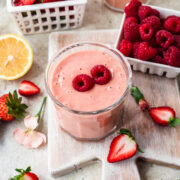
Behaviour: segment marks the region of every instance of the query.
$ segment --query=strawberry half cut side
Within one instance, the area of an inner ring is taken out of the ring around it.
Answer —
[[[180,119],[176,118],[176,115],[174,110],[170,107],[166,106],[161,106],[163,107],[155,107],[150,109],[149,112],[150,115],[153,120],[158,124],[164,126],[168,126],[175,127],[180,124]]]
[[[108,162],[111,163],[119,162],[119,161],[127,159],[135,155],[137,151],[142,152],[143,152],[139,147],[134,137],[129,130],[122,128],[120,131],[119,135],[113,139],[113,141],[111,143],[109,153],[107,159]]]
[[[144,96],[141,92],[138,87],[134,86],[132,86],[130,90],[131,94],[134,98],[136,102],[140,107],[142,111],[149,110],[150,106],[149,108],[149,103],[145,100]]]
[[[19,86],[19,91],[18,89],[19,93],[20,94],[23,96],[31,96],[39,93],[40,92],[40,88],[32,82],[30,81],[25,80],[21,82]]]

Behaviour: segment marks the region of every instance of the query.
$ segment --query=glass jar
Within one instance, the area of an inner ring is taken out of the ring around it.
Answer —
[[[96,43],[79,43],[70,46],[63,49],[49,62],[46,73],[45,77],[45,81],[46,87],[48,94],[53,102],[55,106],[57,113],[59,125],[62,129],[72,136],[79,140],[99,140],[105,137],[117,129],[118,126],[121,119],[120,113],[124,102],[128,94],[131,83],[132,74],[131,69],[129,64],[123,55],[118,51],[105,45]],[[91,112],[79,111],[70,108],[64,105],[59,101],[56,98],[53,93],[51,85],[52,81],[53,72],[61,60],[75,52],[83,51],[90,50],[100,51],[109,55],[120,64],[124,71],[127,81],[126,88],[122,96],[113,104],[106,108]]]

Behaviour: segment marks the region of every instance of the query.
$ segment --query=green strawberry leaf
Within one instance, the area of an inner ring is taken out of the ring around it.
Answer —
[[[131,94],[134,98],[137,104],[138,103],[139,103],[140,100],[145,99],[144,96],[138,88],[139,87],[134,86],[133,85],[130,89]]]
[[[171,127],[175,127],[179,125],[180,123],[180,119],[176,118],[170,118],[170,119],[169,123]]]

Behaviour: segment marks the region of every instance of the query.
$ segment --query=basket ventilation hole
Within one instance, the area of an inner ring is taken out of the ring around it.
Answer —
[[[167,72],[164,71],[162,75],[162,76],[166,77],[167,73]]]
[[[54,13],[55,11],[55,9],[53,8],[51,8],[49,9],[50,13]]]
[[[146,70],[147,75],[148,74],[149,74],[150,69],[148,67]]]
[[[54,22],[52,21],[56,21],[56,17],[51,17],[51,21]]]
[[[23,12],[21,13],[23,17],[27,17],[28,16],[27,12]]]
[[[65,7],[60,7],[59,10],[61,12],[65,11]]]
[[[48,28],[48,26],[43,26],[43,30],[47,30]]]
[[[52,29],[56,29],[57,27],[57,25],[55,23],[53,26],[52,24]]]
[[[131,65],[131,69],[133,70],[133,65]]]
[[[74,19],[75,16],[74,15],[70,15],[69,17],[70,19]]]
[[[47,18],[45,17],[43,18],[42,19],[43,24],[45,22],[47,22]]]
[[[38,24],[38,19],[34,19],[33,22],[34,24]]]
[[[72,11],[74,10],[74,7],[73,6],[69,6],[69,10]]]
[[[61,23],[61,28],[67,27],[65,26],[67,25],[63,23],[62,25]]]
[[[31,31],[30,27],[29,29],[28,27],[26,30],[27,33],[30,33]]]
[[[37,15],[36,11],[31,11],[31,15],[33,16]]]
[[[39,31],[40,28],[39,27],[35,27],[34,30],[35,32]]]
[[[40,10],[41,14],[45,14],[47,12],[43,9]]]
[[[60,20],[65,20],[67,18],[64,16],[60,16]]]
[[[75,25],[75,23],[70,23],[70,27],[74,27]]]

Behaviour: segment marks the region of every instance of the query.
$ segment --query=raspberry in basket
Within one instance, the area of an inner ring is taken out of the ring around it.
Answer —
[[[150,16],[142,20],[141,24],[150,23],[152,26],[154,30],[158,30],[160,28],[161,24],[160,19],[157,17],[153,15],[154,16]]]
[[[120,53],[121,52],[126,56],[130,56],[132,51],[132,42],[124,39],[125,40],[122,40],[120,44],[118,50],[119,48]]]
[[[174,42],[174,40],[173,35],[169,32],[165,30],[161,30],[157,32],[156,35],[156,40],[157,44],[158,44],[162,47],[166,49],[171,46]]]
[[[176,44],[177,47],[180,48],[180,35],[174,35],[174,37]]]
[[[175,16],[170,16],[172,17],[168,17],[165,21],[164,24],[164,28],[172,33],[178,34],[179,32],[180,34],[180,18]]]
[[[152,38],[154,34],[154,30],[151,25],[150,23],[146,23],[142,25],[141,25],[139,29],[139,32],[142,40],[147,41],[149,41],[151,38],[152,40]]]
[[[169,47],[169,48],[165,54],[164,52],[164,57],[168,65],[176,67],[180,67],[180,51],[177,47],[173,46]]]
[[[142,3],[137,0],[131,0],[131,2],[127,5],[129,6],[126,6],[124,10],[126,14],[127,17],[132,17],[130,16],[137,17],[138,17],[138,8],[142,5],[140,4]]]
[[[144,60],[146,60],[144,61],[149,60],[155,57],[157,53],[157,50],[156,49],[151,47],[152,46],[149,46],[147,42],[141,42],[138,47],[137,54],[138,59]]]

